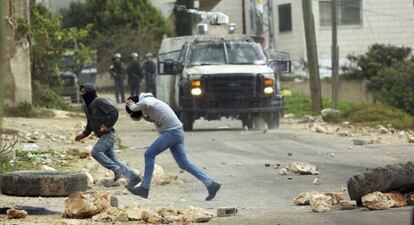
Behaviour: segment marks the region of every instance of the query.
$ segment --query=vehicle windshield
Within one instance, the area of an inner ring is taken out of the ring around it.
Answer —
[[[194,65],[213,65],[226,64],[226,58],[223,43],[208,43],[204,44],[196,44],[191,46],[189,58],[189,64]]]
[[[265,57],[259,45],[255,43],[245,42],[226,42],[225,44],[221,42],[214,43],[209,43],[193,44],[190,49],[188,60],[189,65],[210,65],[233,64],[265,64]]]
[[[227,42],[229,43],[226,43],[226,47],[228,54],[228,63],[231,64],[265,64],[265,57],[261,49],[258,44],[254,43]]]

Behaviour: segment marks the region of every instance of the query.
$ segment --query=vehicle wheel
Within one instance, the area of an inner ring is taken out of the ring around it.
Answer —
[[[244,128],[247,126],[248,129],[252,129],[253,127],[253,120],[251,119],[243,119],[242,122],[243,129]]]
[[[266,117],[266,122],[268,126],[269,129],[272,129],[279,128],[280,121],[280,117],[279,112],[275,113],[273,115],[269,115],[267,119]]]
[[[194,118],[193,114],[189,113],[181,112],[180,117],[181,122],[183,123],[183,127],[185,131],[191,131],[193,128]]]
[[[13,172],[5,173],[0,175],[0,185],[1,193],[6,195],[21,196],[27,196],[60,197],[65,197],[74,192],[81,192],[87,190],[88,180],[87,176],[85,174],[72,172],[56,172],[34,171],[15,171]]]

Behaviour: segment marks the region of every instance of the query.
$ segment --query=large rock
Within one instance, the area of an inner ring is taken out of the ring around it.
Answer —
[[[323,193],[326,195],[331,197],[332,199],[332,205],[338,205],[341,201],[345,200],[345,194],[342,192],[329,192],[327,193]]]
[[[293,203],[296,205],[308,205],[310,204],[310,200],[313,195],[320,194],[319,192],[303,192],[305,193],[301,193],[293,199]]]
[[[129,220],[132,221],[137,221],[142,220],[142,212],[144,211],[148,211],[148,209],[140,207],[128,207],[124,209],[124,210],[127,214]]]
[[[403,207],[407,205],[408,204],[407,199],[405,196],[400,193],[396,192],[392,192],[390,193],[384,193],[384,194],[388,199],[394,203],[391,207]]]
[[[305,162],[294,162],[289,165],[288,170],[293,172],[298,173],[302,175],[318,175],[319,173],[319,172],[316,166],[310,164]]]
[[[391,165],[384,167],[380,167],[372,169],[367,169],[363,172],[357,174],[353,176],[348,180],[347,184],[348,190],[351,200],[356,200],[358,205],[362,205],[361,197],[367,194],[378,191],[383,193],[392,192],[408,193],[414,190],[414,165],[411,161],[407,163],[403,163]]]
[[[164,208],[158,209],[158,214],[162,217],[163,217],[166,223],[170,223],[183,222],[184,220],[184,216],[182,211],[178,209],[165,207]]]
[[[208,211],[204,209],[192,207],[188,208],[183,211],[184,217],[184,221],[187,222],[194,223],[198,223],[207,222],[213,218],[213,214]]]
[[[382,193],[377,191],[366,195],[362,197],[362,205],[372,210],[381,210],[388,209],[394,205],[394,201],[389,199],[387,196]]]
[[[84,193],[78,192],[70,195],[65,201],[65,216],[69,218],[76,218],[81,219],[86,218],[90,218],[95,215],[99,214],[106,211],[110,206],[110,201],[111,197],[108,192],[98,193],[94,192],[90,192]]]
[[[25,218],[28,214],[25,210],[13,208],[6,210],[7,216],[7,218],[10,219],[21,219]]]
[[[332,204],[332,198],[329,196],[322,194],[314,194],[316,195],[312,195],[310,199],[310,205],[313,212],[325,212],[329,211]]]
[[[164,223],[164,218],[159,215],[158,214],[157,212],[150,210],[146,210],[142,212],[142,220],[147,223],[154,224]]]
[[[321,109],[321,114],[323,121],[332,122],[329,120],[333,118],[331,117],[336,117],[340,115],[341,113],[341,111],[340,110],[336,110],[331,108],[327,108],[322,110]]]

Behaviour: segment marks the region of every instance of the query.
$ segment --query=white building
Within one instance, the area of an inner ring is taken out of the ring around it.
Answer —
[[[412,0],[337,0],[338,8],[338,42],[340,53],[340,61],[344,62],[346,58],[349,54],[364,54],[368,49],[368,47],[376,43],[383,44],[390,44],[398,46],[406,46],[414,48],[414,8]],[[293,60],[296,61],[296,69],[300,70],[301,65],[297,62],[303,62],[306,57],[306,51],[303,16],[301,0],[273,0],[276,37],[276,48],[290,53]],[[330,67],[331,61],[331,0],[312,0],[312,4],[314,17],[319,59],[321,66],[321,75],[327,75],[331,73],[325,67]]]

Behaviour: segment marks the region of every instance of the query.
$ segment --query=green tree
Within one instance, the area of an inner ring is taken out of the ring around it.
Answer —
[[[156,51],[159,47],[163,36],[172,34],[171,30],[159,10],[155,8],[149,0],[90,0],[83,3],[72,3],[69,8],[62,10],[62,25],[66,28],[73,27],[82,28],[90,24],[91,28],[91,33],[88,44],[94,46],[98,51],[99,62],[101,68],[106,68],[110,63],[110,59],[113,53],[118,52],[128,54],[134,51],[146,52],[149,51]],[[80,13],[87,14],[79,16]]]
[[[82,45],[82,41],[89,36],[89,26],[81,29],[75,28],[62,29],[59,19],[53,18],[51,13],[44,5],[36,3],[36,1],[32,0],[30,6],[30,23],[23,19],[18,20],[17,32],[19,36],[28,36],[32,43],[32,59],[33,103],[38,106],[53,108],[67,108],[62,98],[59,93],[62,86],[62,81],[55,76],[59,71],[59,63],[64,53],[70,50],[75,51],[75,54],[89,55],[93,55],[93,50]],[[75,46],[82,46],[76,50]]]
[[[346,70],[352,75],[356,77],[366,79],[370,79],[377,76],[379,72],[391,66],[396,63],[406,60],[410,56],[411,52],[411,48],[407,47],[399,47],[391,45],[375,44],[370,46],[366,54],[356,56],[352,55],[347,58],[351,61],[351,65],[356,65],[348,68],[343,68]]]
[[[192,19],[192,15],[187,12],[184,10],[179,10],[182,9],[193,9],[194,7],[194,0],[177,0],[176,3],[174,10],[175,20],[175,32],[177,36],[183,36],[190,35],[192,34],[193,24]]]

